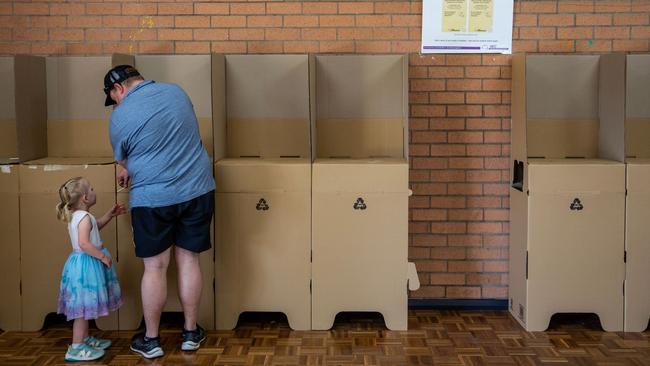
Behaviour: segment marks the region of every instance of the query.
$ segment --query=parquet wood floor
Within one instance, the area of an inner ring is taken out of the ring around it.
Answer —
[[[607,333],[590,324],[571,322],[554,326],[552,331],[529,333],[524,331],[506,311],[410,310],[409,315],[409,332],[387,331],[380,316],[371,314],[346,314],[339,318],[331,331],[291,331],[283,318],[265,315],[249,316],[241,320],[239,325],[234,331],[209,331],[207,340],[198,352],[188,353],[180,351],[180,319],[166,320],[161,335],[166,356],[153,361],[146,360],[129,351],[130,338],[136,332],[94,331],[96,335],[112,339],[114,343],[102,360],[90,364],[119,365],[379,365],[601,365],[650,365],[650,333]],[[0,334],[0,365],[64,365],[63,355],[71,336],[70,323],[49,324],[40,332],[7,332]]]

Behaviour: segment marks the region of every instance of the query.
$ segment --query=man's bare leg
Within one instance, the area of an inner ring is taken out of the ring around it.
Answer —
[[[141,284],[141,290],[143,310],[146,329],[146,337],[153,338],[158,337],[161,314],[167,298],[167,269],[170,261],[171,247],[163,252],[155,256],[142,259],[145,266]]]
[[[179,247],[175,247],[175,255],[178,273],[178,287],[179,297],[183,310],[185,319],[184,330],[195,330],[196,328],[199,307],[202,289],[202,275],[200,267],[199,254],[187,250]]]

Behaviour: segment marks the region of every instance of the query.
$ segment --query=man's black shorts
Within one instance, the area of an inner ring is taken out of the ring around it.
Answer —
[[[152,257],[161,253],[173,245],[177,246],[196,253],[202,252],[211,248],[210,228],[214,211],[214,190],[188,201],[168,206],[154,208],[144,207],[138,207],[132,208],[131,213],[136,256],[142,258]]]

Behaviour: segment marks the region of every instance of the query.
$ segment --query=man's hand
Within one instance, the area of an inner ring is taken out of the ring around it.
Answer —
[[[121,169],[117,174],[117,182],[119,186],[125,188],[128,186],[129,182],[129,175],[127,170],[125,169]]]

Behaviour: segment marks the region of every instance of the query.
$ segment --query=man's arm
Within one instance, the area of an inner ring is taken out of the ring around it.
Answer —
[[[121,187],[126,188],[129,182],[129,174],[127,168],[126,169],[127,163],[127,159],[122,159],[124,160],[117,160],[116,162],[121,168],[122,169],[118,168],[116,176],[118,185]]]

